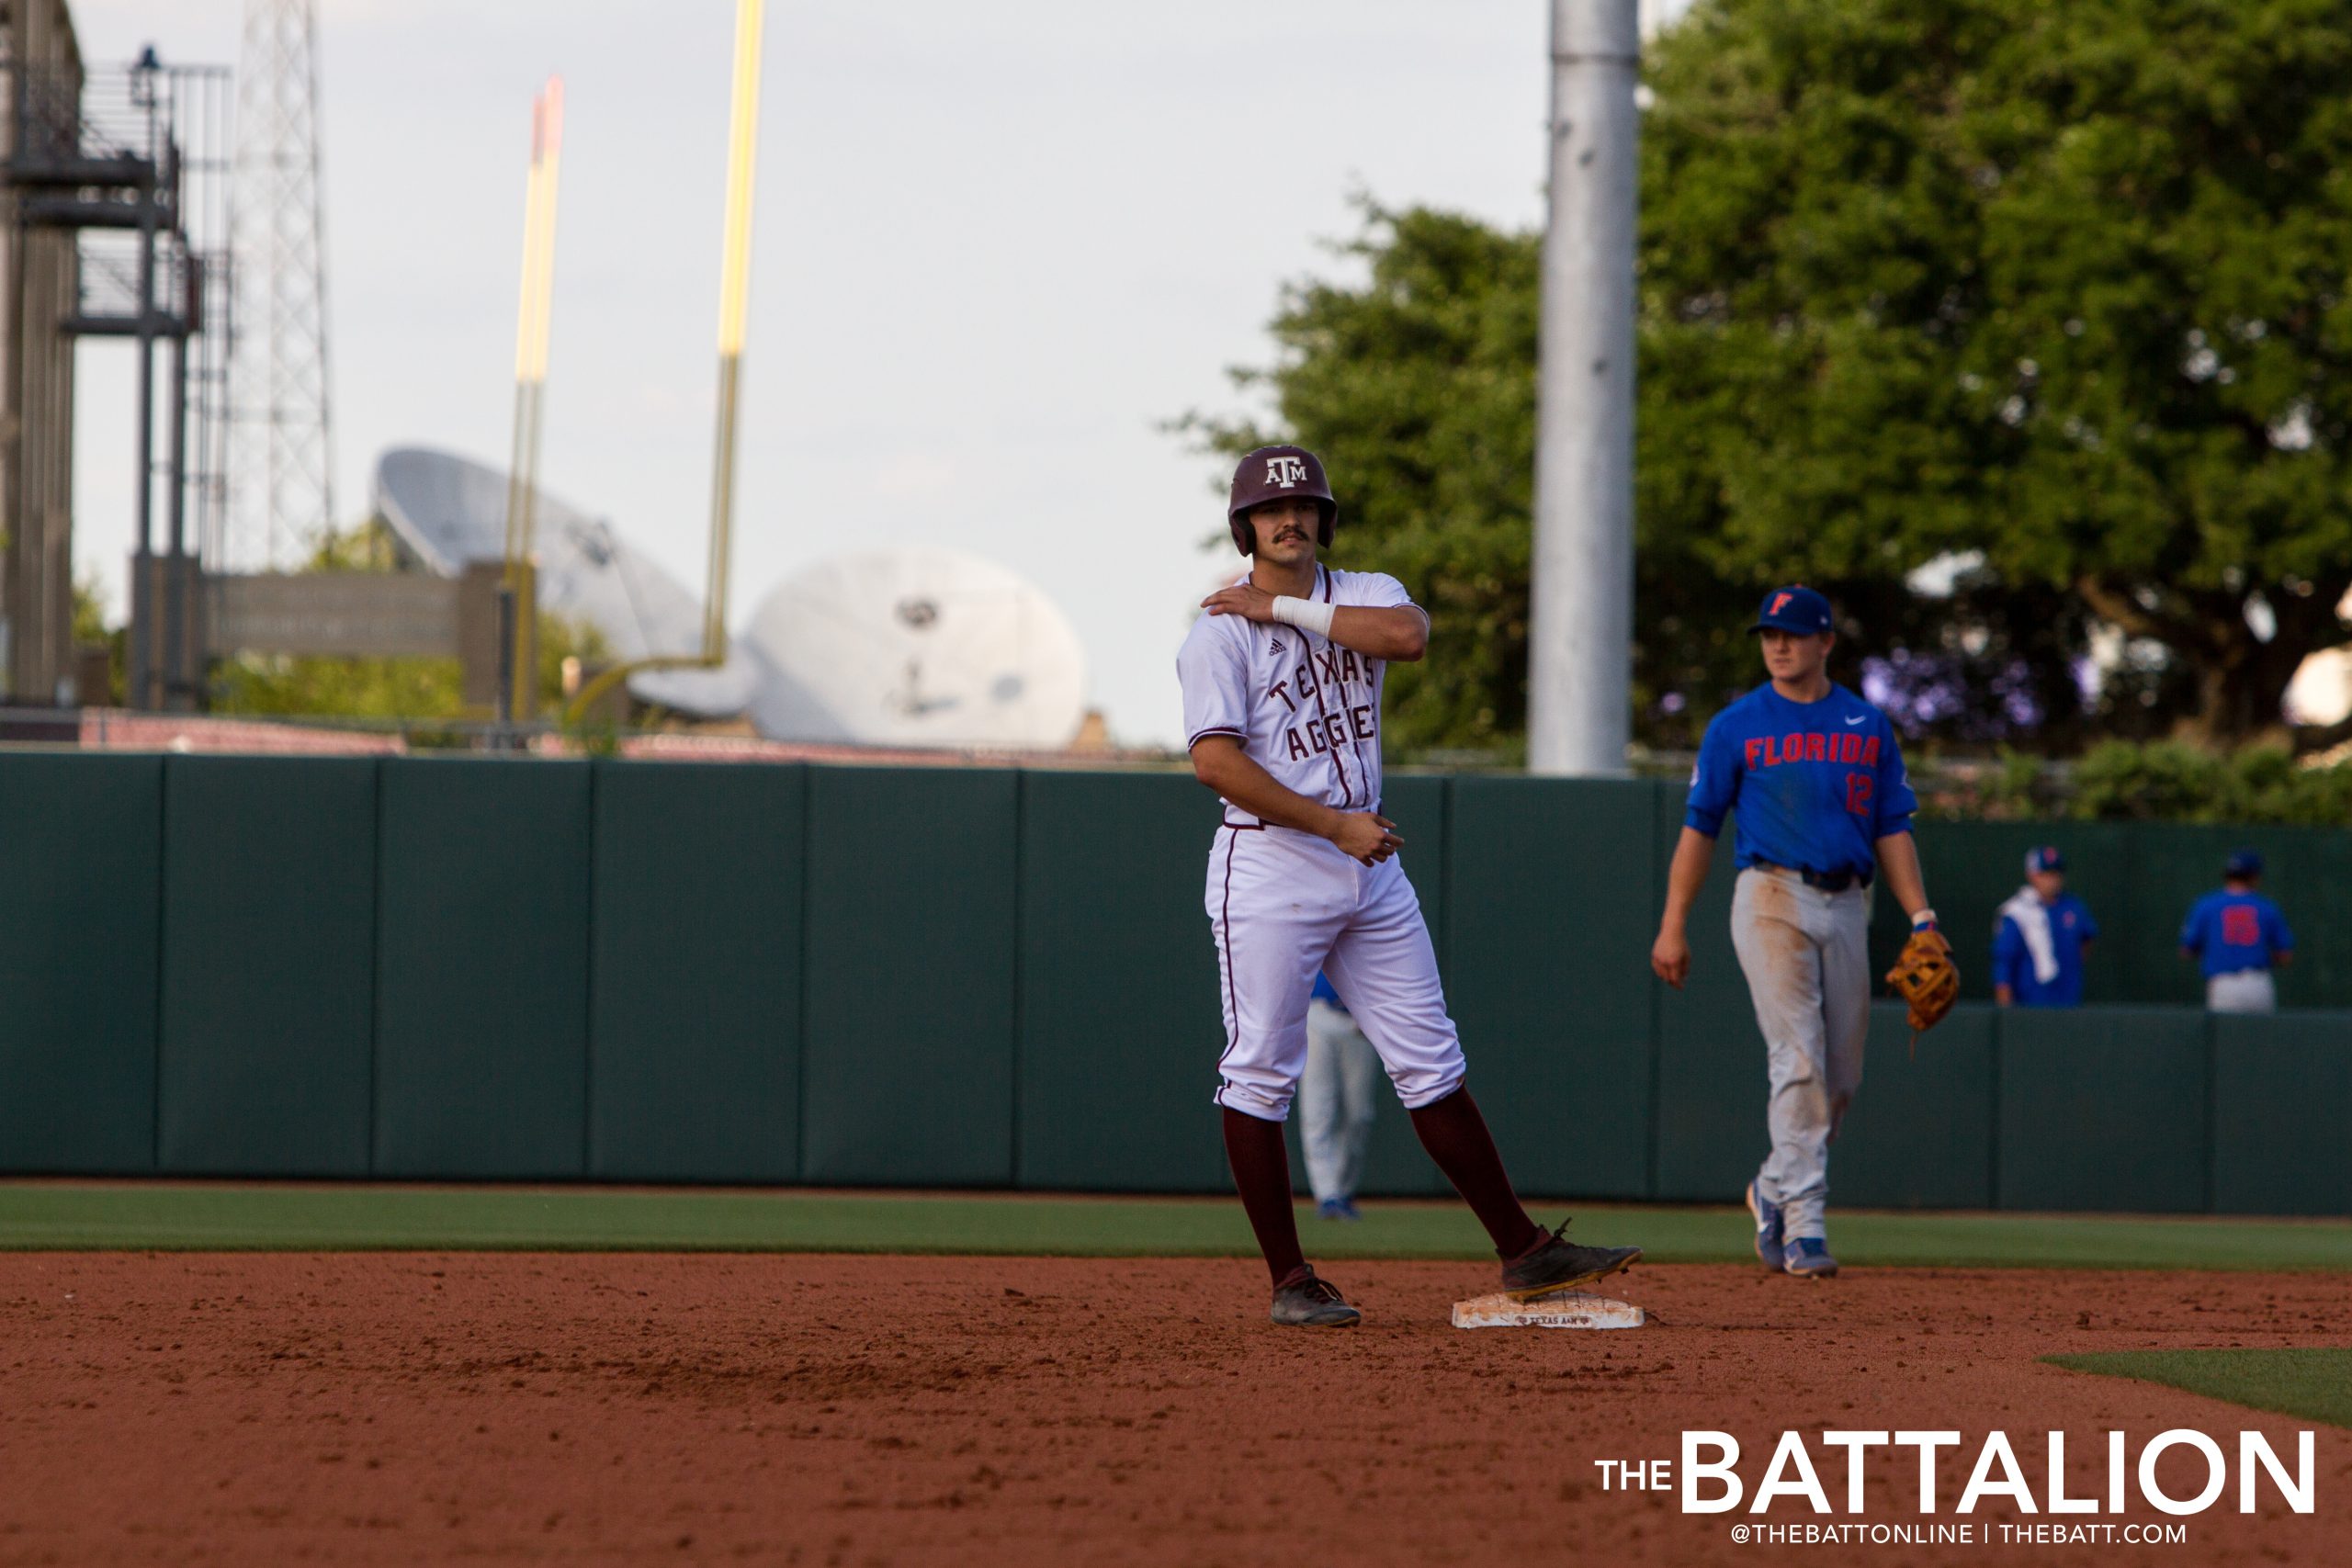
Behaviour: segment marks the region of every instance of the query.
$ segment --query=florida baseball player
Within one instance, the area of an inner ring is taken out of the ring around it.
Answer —
[[[1307,1006],[1318,970],[1327,972],[1378,1053],[1426,1150],[1484,1224],[1502,1261],[1503,1289],[1523,1298],[1598,1278],[1634,1262],[1640,1249],[1584,1247],[1536,1224],[1520,1204],[1475,1100],[1417,896],[1402,866],[1395,824],[1381,815],[1380,690],[1386,662],[1423,656],[1430,619],[1393,577],[1328,570],[1317,557],[1332,540],[1338,511],[1320,460],[1302,447],[1280,445],[1244,457],[1232,479],[1227,523],[1250,570],[1207,598],[1177,658],[1195,776],[1221,796],[1225,811],[1209,854],[1204,901],[1218,957],[1226,1040],[1216,1096],[1235,1183],[1271,1272],[1274,1323],[1307,1326],[1352,1325],[1361,1316],[1302,1257],[1283,1129],[1306,1056]]]
[[[1828,1146],[1860,1081],[1870,996],[1865,889],[1879,874],[1912,919],[1914,941],[1928,957],[1941,951],[1944,978],[1958,984],[1927,897],[1910,821],[1917,806],[1891,724],[1878,708],[1826,676],[1824,666],[1835,638],[1830,604],[1818,592],[1796,585],[1767,594],[1754,626],[1770,680],[1716,716],[1705,731],[1687,801],[1685,826],[1671,863],[1664,914],[1651,958],[1655,973],[1679,989],[1690,972],[1687,916],[1705,879],[1724,816],[1736,810],[1733,940],[1768,1050],[1770,1154],[1746,1191],[1764,1266],[1799,1276],[1834,1276],[1838,1267],[1826,1245]]]

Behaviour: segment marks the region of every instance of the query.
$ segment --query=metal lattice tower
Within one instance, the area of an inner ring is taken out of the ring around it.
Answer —
[[[232,392],[237,405],[228,473],[227,565],[248,569],[288,567],[335,521],[322,189],[317,113],[319,98],[315,0],[246,0],[239,80],[232,225],[235,278]]]

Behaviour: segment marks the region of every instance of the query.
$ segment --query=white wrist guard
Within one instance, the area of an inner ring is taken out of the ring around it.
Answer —
[[[1294,596],[1274,596],[1271,613],[1275,620],[1329,637],[1336,606],[1329,604]]]
[[[1911,917],[1912,928],[1916,930],[1937,927],[1936,912],[1931,908],[1922,909]]]

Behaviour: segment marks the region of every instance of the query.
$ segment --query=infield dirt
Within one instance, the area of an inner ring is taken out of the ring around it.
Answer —
[[[1648,1327],[1612,1333],[1453,1330],[1450,1303],[1490,1288],[1491,1269],[1461,1263],[1346,1263],[1328,1270],[1368,1314],[1355,1331],[1277,1330],[1264,1321],[1263,1271],[1255,1262],[727,1255],[21,1254],[0,1259],[0,1562],[624,1562],[1145,1563],[1846,1561],[2050,1563],[2339,1563],[2352,1560],[2352,1432],[2318,1426],[2315,1514],[2290,1516],[2267,1482],[2253,1518],[2228,1490],[2176,1546],[1755,1547],[1731,1541],[1741,1515],[1683,1516],[1671,1495],[1602,1493],[1594,1461],[1676,1457],[1685,1427],[1733,1432],[1752,1488],[1781,1430],[1806,1431],[1833,1502],[1843,1508],[1843,1454],[1819,1446],[1822,1428],[1951,1427],[1964,1442],[1943,1456],[1942,1521],[1987,1430],[2007,1431],[2040,1496],[2048,1429],[2066,1432],[2070,1492],[2103,1496],[2106,1430],[2128,1431],[2132,1451],[2165,1427],[2262,1431],[2290,1463],[2300,1423],[2156,1387],[2039,1365],[2050,1351],[2346,1343],[2342,1275],[1860,1270],[1821,1283],[1722,1266],[1644,1266],[1608,1284],[1652,1312]],[[1862,1522],[1917,1525],[1915,1450],[1874,1463]],[[2203,1465],[2177,1450],[2158,1471],[2169,1490],[2193,1494]],[[1770,1522],[1813,1521],[1806,1504],[1781,1499]],[[1980,1525],[2020,1520],[2006,1499],[1973,1515]],[[2097,1523],[2162,1520],[2143,1506]]]

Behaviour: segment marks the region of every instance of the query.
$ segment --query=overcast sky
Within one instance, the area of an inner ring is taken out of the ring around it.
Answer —
[[[1323,244],[1353,231],[1349,193],[1440,205],[1519,227],[1540,220],[1547,69],[1544,0],[1191,0],[1182,6],[1080,0],[770,0],[736,539],[734,623],[796,567],[851,547],[898,542],[956,545],[1035,579],[1071,616],[1090,657],[1089,692],[1121,742],[1182,744],[1173,652],[1202,593],[1238,560],[1198,547],[1222,522],[1220,468],[1159,427],[1189,409],[1239,410],[1225,368],[1268,359],[1265,328],[1283,281],[1339,269]],[[376,456],[394,444],[434,444],[503,466],[511,436],[513,344],[531,96],[550,72],[566,78],[567,120],[542,483],[611,521],[690,586],[703,581],[732,0],[321,0],[322,133],[338,512],[364,516]],[[117,605],[134,522],[130,350],[96,341],[80,350],[76,560]],[[152,40],[167,62],[236,63],[240,0],[73,0],[85,60],[111,65]]]

